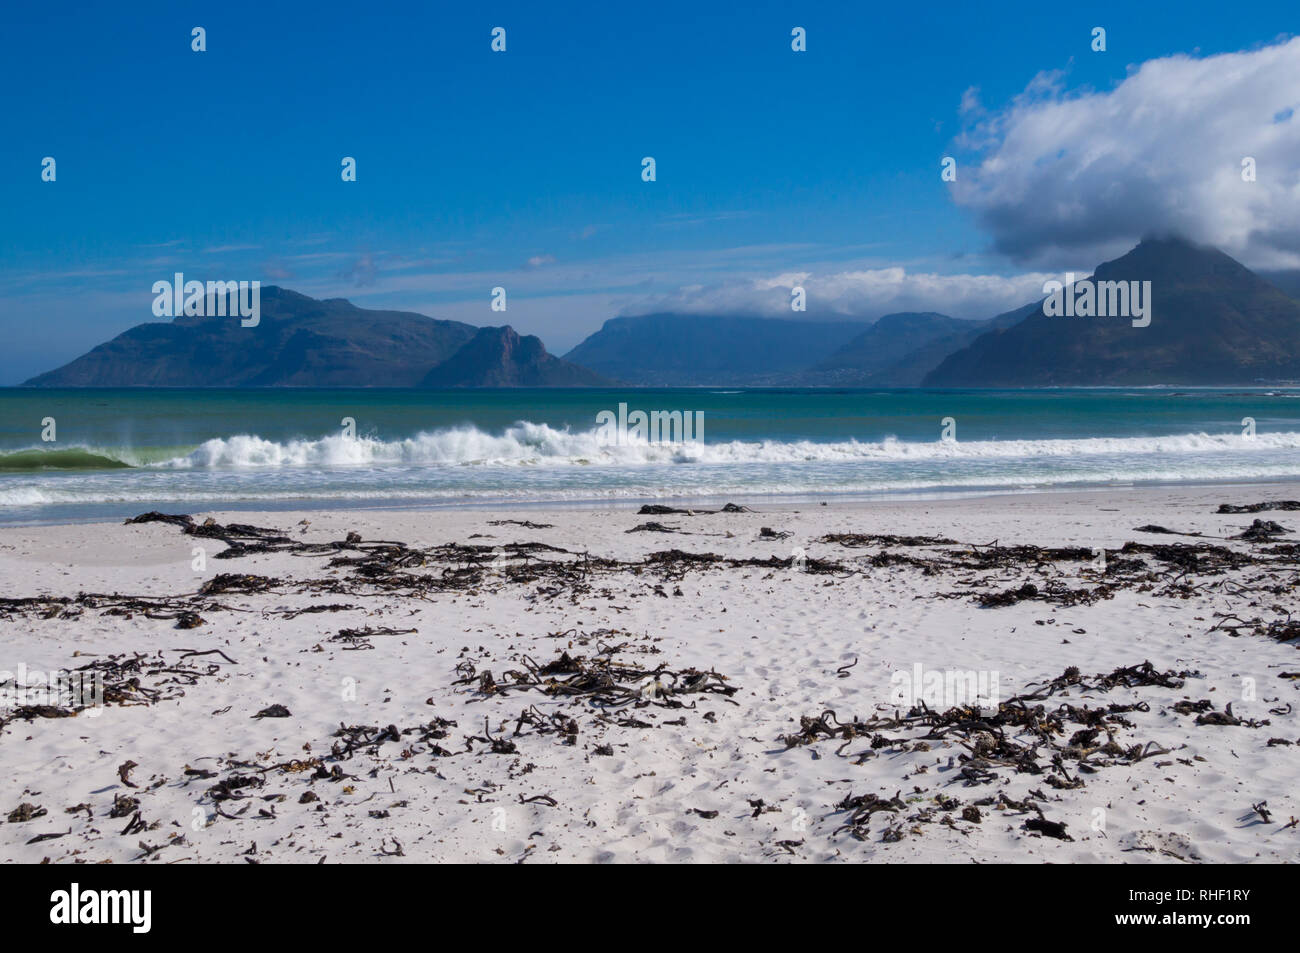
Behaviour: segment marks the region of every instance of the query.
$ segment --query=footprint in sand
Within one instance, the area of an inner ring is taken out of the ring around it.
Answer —
[[[1183,835],[1166,832],[1146,830],[1127,833],[1120,838],[1120,843],[1123,850],[1156,853],[1190,863],[1200,863],[1204,860],[1193,843]]]

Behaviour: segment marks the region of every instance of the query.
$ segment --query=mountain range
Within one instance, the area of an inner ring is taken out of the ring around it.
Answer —
[[[741,315],[654,314],[613,318],[561,358],[548,353],[540,340],[506,327],[480,327],[404,312],[361,309],[343,299],[318,300],[275,286],[262,288],[259,326],[247,329],[233,318],[188,316],[136,326],[65,365],[26,382],[31,386],[383,386],[416,387],[759,386],[980,387],[1275,383],[1300,379],[1300,305],[1290,294],[1300,294],[1296,273],[1276,273],[1273,284],[1220,251],[1173,238],[1152,238],[1096,269],[1091,282],[1136,283],[1135,291],[1148,281],[1149,324],[1123,316],[1083,317],[1056,315],[1043,299],[983,321],[961,320],[930,311],[888,314],[873,322],[781,319]]]
[[[261,289],[261,312],[258,326],[245,328],[237,317],[181,316],[170,321],[137,325],[68,364],[25,382],[30,386],[308,386],[327,387],[598,386],[611,383],[600,375],[550,355],[536,336],[521,337],[511,327],[479,328],[462,322],[437,320],[416,313],[362,309],[343,299],[320,300],[270,285]]]

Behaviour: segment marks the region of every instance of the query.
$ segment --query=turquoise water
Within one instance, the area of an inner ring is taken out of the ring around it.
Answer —
[[[995,391],[752,390],[741,389],[424,391],[420,390],[223,390],[147,389],[40,390],[0,388],[0,522],[107,518],[158,507],[184,511],[222,508],[721,498],[778,495],[810,497],[1033,490],[1052,487],[1300,478],[1300,389],[1083,389]],[[621,402],[634,410],[702,413],[703,440],[692,444],[649,442],[634,433],[618,444],[597,426],[601,411],[617,412]],[[41,440],[46,418],[53,418],[55,441]],[[953,440],[941,440],[944,418],[953,418]],[[1242,436],[1247,416],[1256,422],[1253,439]],[[343,418],[354,420],[354,436],[344,435]]]

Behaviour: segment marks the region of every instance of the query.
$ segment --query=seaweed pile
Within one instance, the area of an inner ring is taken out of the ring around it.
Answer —
[[[729,697],[737,691],[716,671],[703,672],[690,668],[674,672],[664,663],[652,669],[617,661],[614,657],[624,646],[602,646],[595,657],[572,656],[566,651],[541,666],[525,654],[521,659],[524,669],[504,672],[499,682],[490,671],[479,672],[472,662],[462,662],[457,670],[461,677],[452,684],[459,685],[476,684],[480,695],[506,695],[514,691],[536,691],[549,697],[569,700],[580,699],[587,705],[598,709],[654,706],[673,709],[685,707],[679,696],[701,693],[715,693]]]
[[[456,668],[453,684],[470,693],[472,701],[508,698],[520,692],[536,693],[538,700],[493,724],[485,714],[480,730],[462,730],[457,720],[437,716],[406,727],[340,723],[329,740],[303,743],[307,757],[271,763],[231,756],[216,758],[220,770],[185,768],[179,784],[204,783],[199,802],[212,810],[207,825],[225,821],[257,821],[277,817],[277,805],[294,802],[311,811],[325,810],[320,786],[339,786],[339,793],[353,794],[360,785],[384,772],[390,779],[398,772],[441,773],[449,759],[472,758],[475,772],[486,772],[500,757],[510,780],[533,776],[536,766],[523,760],[525,744],[547,743],[579,749],[589,758],[613,755],[616,742],[610,731],[684,727],[691,711],[713,721],[711,712],[700,712],[698,700],[711,696],[727,702],[738,689],[721,673],[658,664],[652,667],[621,658],[627,653],[658,654],[656,647],[632,644],[633,634],[617,630],[553,633],[553,639],[569,638],[571,646],[594,645],[591,654],[573,654],[566,648],[544,664],[520,654],[521,669],[505,671],[500,679],[464,660]],[[500,795],[502,784],[483,780],[477,787],[464,791],[481,801]],[[556,807],[560,802],[551,794],[518,795],[519,803]],[[378,823],[408,802],[399,801],[365,815]],[[672,712],[680,717],[660,721],[655,714]],[[392,633],[369,630],[364,637]]]
[[[219,655],[228,663],[237,664],[219,650],[175,649],[176,659],[166,659],[167,652],[118,654],[96,659],[70,671],[70,685],[77,688],[75,696],[69,690],[67,704],[20,704],[7,711],[0,710],[0,732],[10,723],[18,720],[29,721],[39,718],[66,718],[100,706],[149,706],[185,696],[185,688],[197,684],[200,679],[216,676],[221,672],[221,664],[211,661],[201,663],[190,660]],[[0,686],[19,695],[23,694],[22,687],[11,682]]]
[[[515,585],[534,586],[533,599],[575,601],[595,593],[610,594],[604,579],[649,576],[661,583],[679,582],[692,573],[716,569],[754,569],[849,578],[900,566],[931,576],[953,576],[959,588],[939,597],[971,599],[983,608],[995,609],[1033,600],[1060,606],[1088,605],[1128,590],[1185,599],[1234,570],[1256,570],[1252,578],[1232,580],[1233,593],[1262,592],[1277,595],[1293,593],[1300,568],[1300,544],[1276,542],[1284,528],[1258,520],[1236,538],[1251,545],[1243,550],[1207,541],[1168,543],[1127,542],[1117,549],[962,543],[944,536],[838,533],[821,536],[816,542],[867,552],[848,562],[800,555],[739,558],[673,549],[653,552],[638,560],[612,559],[534,541],[499,544],[450,543],[422,548],[391,540],[365,540],[354,531],[341,540],[307,543],[280,530],[237,523],[196,522],[190,515],[149,512],[126,521],[131,524],[159,522],[179,527],[187,535],[224,542],[227,547],[214,558],[233,559],[261,553],[283,553],[304,557],[326,557],[327,577],[288,580],[246,573],[221,573],[206,581],[195,595],[162,598],[80,593],[77,597],[0,598],[0,617],[75,618],[87,609],[176,620],[178,629],[202,625],[202,613],[228,610],[214,596],[270,592],[361,597],[388,594],[420,598]],[[719,511],[687,510],[655,504],[642,507],[638,513],[692,515],[746,511],[731,504]],[[1289,508],[1290,501],[1220,507],[1221,512],[1256,512],[1268,508]],[[627,532],[680,532],[679,528],[649,521]],[[333,604],[290,611],[335,611],[347,604]],[[493,523],[543,529],[542,524],[504,520]]]
[[[1118,689],[1155,688],[1177,690],[1201,675],[1194,671],[1161,671],[1146,662],[1089,677],[1073,667],[1046,683],[1028,686],[1025,691],[1000,703],[995,710],[962,705],[936,712],[922,703],[905,713],[842,721],[833,710],[801,717],[799,730],[779,738],[789,748],[838,741],[835,754],[859,765],[884,753],[929,751],[941,746],[962,748],[939,772],[950,774],[943,785],[971,788],[994,784],[1016,775],[1037,776],[1045,786],[1061,791],[1085,787],[1087,776],[1109,767],[1132,765],[1174,753],[1153,742],[1144,743],[1125,740],[1135,727],[1127,715],[1150,710],[1150,701],[1089,705],[1064,702],[1045,704],[1056,695],[1102,694]],[[1045,820],[1042,806],[1050,796],[1037,789],[1018,801],[1001,791],[966,803],[946,792],[928,798],[882,798],[876,795],[848,796],[836,806],[836,813],[846,815],[835,833],[845,832],[865,840],[874,814],[887,813],[891,824],[881,835],[885,841],[900,839],[902,823],[940,822],[950,826],[958,819],[979,823],[981,806],[1035,815],[1025,826],[1031,831],[1070,840],[1063,824]],[[1197,714],[1196,725],[1231,725],[1258,729],[1269,722],[1236,719],[1230,711],[1215,713],[1209,700],[1199,703],[1178,702],[1168,708],[1179,714]]]

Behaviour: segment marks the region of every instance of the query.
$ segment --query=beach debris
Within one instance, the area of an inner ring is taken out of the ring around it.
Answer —
[[[131,816],[138,811],[140,803],[138,798],[133,797],[121,794],[114,794],[114,804],[108,813],[109,818],[118,819]]]
[[[274,704],[262,709],[251,717],[256,719],[267,718],[286,718],[291,717],[291,712],[286,706],[279,704]]]
[[[479,673],[472,663],[463,661],[457,670],[461,677],[453,681],[454,686],[477,684],[477,692],[486,695],[501,695],[516,691],[536,691],[549,696],[568,699],[581,698],[586,704],[603,709],[630,706],[638,708],[652,705],[671,709],[687,707],[678,696],[711,692],[731,697],[738,689],[715,671],[702,672],[691,667],[675,671],[662,664],[651,669],[616,661],[617,647],[607,647],[595,657],[572,656],[566,651],[541,666],[525,654],[519,659],[525,670],[509,669],[498,682],[487,672]],[[655,687],[647,691],[647,684]]]
[[[519,798],[519,804],[539,804],[549,807],[556,807],[560,804],[556,799],[548,795],[535,795],[527,797],[520,793]]]
[[[545,698],[546,712],[531,704],[499,723],[485,714],[480,732],[455,738],[457,721],[439,716],[410,727],[340,724],[329,745],[304,744],[305,751],[326,751],[303,760],[268,764],[230,754],[221,775],[201,798],[216,807],[210,821],[232,823],[274,816],[273,803],[289,801],[316,809],[323,801],[313,787],[322,782],[338,783],[343,797],[354,793],[354,785],[396,765],[410,766],[420,756],[438,760],[467,757],[503,758],[512,777],[529,774],[536,765],[520,763],[525,745],[548,737],[552,743],[573,747],[581,733],[595,733],[586,753],[611,758],[623,744],[597,735],[625,728],[639,732],[669,724],[686,724],[686,720],[655,723],[647,713],[659,709],[691,713],[706,696],[726,701],[738,690],[715,672],[657,664],[653,667],[631,661],[631,653],[652,654],[659,650],[632,633],[619,630],[572,631],[556,635],[568,638],[570,647],[587,647],[583,653],[565,647],[542,665],[523,654],[498,680],[466,658],[457,666],[455,685],[469,688],[471,694],[506,698],[518,691],[532,691]],[[382,808],[364,808],[356,813],[357,819],[384,820],[403,800]],[[519,795],[519,803],[554,808],[561,803],[549,794]],[[469,790],[478,801],[493,800],[499,786],[488,780]],[[186,777],[217,778],[217,772],[186,767]],[[138,818],[138,805],[122,801],[122,808]],[[282,784],[295,781],[308,787],[296,792]],[[370,766],[343,767],[356,759],[366,759]],[[700,817],[714,818],[720,815],[700,808]]]
[[[199,596],[259,592],[291,586],[293,591],[318,597],[332,593],[365,596],[383,592],[419,596],[507,585],[535,585],[535,599],[576,601],[595,592],[601,577],[636,575],[650,569],[667,582],[682,580],[686,574],[709,570],[788,569],[847,578],[880,569],[915,569],[929,576],[967,571],[993,574],[1032,571],[1037,577],[998,587],[996,578],[962,580],[971,597],[988,609],[1032,599],[1066,607],[1092,604],[1121,590],[1162,585],[1161,595],[1187,599],[1203,583],[1192,576],[1215,576],[1254,565],[1266,569],[1300,566],[1300,545],[1260,547],[1253,554],[1210,543],[1143,544],[1128,541],[1121,549],[1105,551],[1103,563],[1092,548],[959,543],[944,536],[844,533],[823,535],[821,543],[873,549],[855,565],[814,558],[776,557],[739,559],[676,549],[651,553],[639,561],[611,559],[533,541],[494,546],[451,543],[418,549],[396,541],[363,541],[355,532],[342,541],[314,543],[293,540],[278,530],[241,524],[196,526],[190,516],[147,512],[134,520],[168,522],[196,534],[229,539],[234,545],[222,555],[244,555],[253,544],[298,556],[326,555],[331,577],[293,582],[242,574],[222,574],[206,582]],[[65,616],[79,612],[84,597],[73,600],[0,600],[0,619],[10,614]],[[128,601],[125,597],[95,597],[84,604],[112,611],[193,612],[205,607],[163,602]],[[1061,579],[1063,564],[1090,564],[1100,586],[1070,586]],[[647,503],[639,513],[693,515],[746,510],[732,504],[714,512]],[[685,532],[679,527],[651,521],[639,525],[629,532]],[[275,610],[287,616],[307,611],[342,611],[347,604],[335,604]],[[1250,542],[1267,542],[1277,534],[1267,525]],[[203,611],[221,611],[224,607],[209,603]],[[941,597],[965,597],[958,591]]]
[[[133,653],[100,657],[69,672],[77,682],[92,689],[88,694],[65,705],[20,705],[0,714],[0,731],[16,720],[31,721],[35,719],[74,717],[88,708],[100,705],[134,706],[151,705],[185,696],[185,688],[197,684],[199,679],[217,675],[222,667],[215,663],[197,664],[188,660],[192,657],[214,653],[198,653],[191,650],[166,650],[178,654],[176,660],[167,660],[164,650],[153,654]]]
[[[235,801],[247,798],[248,794],[240,793],[247,789],[264,787],[265,779],[259,774],[233,774],[228,777],[219,781],[205,791],[205,797],[214,804],[219,804],[226,801]]]
[[[1092,587],[1071,588],[1055,581],[1049,581],[1041,588],[1031,583],[1026,583],[1017,588],[1000,592],[979,594],[975,597],[978,604],[983,608],[1002,607],[1026,600],[1039,600],[1060,606],[1090,605],[1100,600],[1113,598],[1118,586],[1108,583]]]
[[[1221,504],[1216,512],[1220,514],[1230,514],[1253,513],[1264,511],[1300,511],[1300,501],[1288,500],[1282,500],[1240,505],[1226,504]]]
[[[410,771],[451,778],[464,764],[481,773],[461,781],[480,803],[509,797],[487,771],[514,781],[538,769],[527,756],[540,745],[573,747],[572,758],[611,757],[636,765],[635,736],[725,719],[737,689],[723,674],[645,658],[659,651],[645,632],[571,629],[548,636],[561,640],[553,654],[529,653],[506,631],[490,650],[463,651],[453,678],[457,704],[492,710],[465,732],[450,718],[433,718],[418,724],[343,725],[324,743],[311,735],[295,761],[228,752],[203,769],[186,768],[182,783],[216,782],[203,796],[217,808],[206,823],[254,823],[290,810],[338,813],[361,825],[399,815],[388,793]],[[1268,725],[1187,697],[1159,703],[1143,694],[1108,704],[1094,695],[1121,689],[1178,689],[1197,672],[1162,671],[1148,663],[1088,677],[1073,668],[992,707],[927,708],[841,721],[833,709],[798,719],[799,730],[782,735],[788,749],[831,747],[847,765],[907,763],[908,779],[937,781],[943,788],[845,796],[835,788],[837,834],[892,843],[919,835],[927,823],[993,825],[1016,815],[1034,837],[1069,840],[1065,825],[1044,818],[1043,810],[1115,766],[1193,764],[1170,747],[1136,738],[1132,715],[1156,708],[1186,717],[1166,720],[1189,731],[1252,728]],[[0,617],[69,620],[100,614],[177,621],[239,611],[266,619],[337,611],[393,612],[393,602],[376,605],[365,598],[473,597],[513,584],[528,601],[621,596],[608,588],[616,579],[638,596],[664,595],[689,574],[740,572],[778,586],[793,559],[732,557],[673,549],[616,560],[537,542],[485,546],[454,542],[420,547],[350,534],[336,542],[308,543],[277,530],[154,512],[127,522],[163,522],[197,537],[227,540],[223,559],[270,551],[317,559],[329,571],[283,579],[233,573],[217,575],[199,592],[168,598],[108,594],[0,599]],[[1204,542],[1129,544],[1106,550],[1100,568],[1094,548],[960,543],[942,536],[828,534],[820,543],[865,551],[845,555],[844,561],[807,559],[807,571],[826,575],[817,585],[879,585],[881,570],[951,577],[957,596],[994,607],[1030,600],[1081,606],[1125,590],[1177,599],[1214,592],[1238,611],[1215,613],[1213,632],[1261,635],[1300,646],[1300,626],[1281,605],[1294,590],[1300,545],[1275,542],[1282,528],[1264,521],[1256,539],[1242,536],[1236,546]],[[174,697],[235,661],[217,648],[97,657],[84,671],[104,677],[106,704],[147,705]],[[142,818],[142,804],[165,780],[159,775],[101,808],[136,834],[158,827]],[[376,637],[413,634],[417,629],[375,625],[373,620],[315,637],[349,650],[372,648]],[[34,707],[0,713],[0,729],[11,721],[74,716],[74,707]],[[223,605],[216,597],[270,593],[289,605]],[[553,809],[557,802],[529,782],[518,802]],[[740,813],[755,816],[783,809],[758,800]],[[273,704],[252,717],[291,717],[287,707]],[[849,678],[854,662],[819,673],[826,678]],[[550,526],[503,519],[492,523],[541,530]],[[683,531],[647,522],[631,532]],[[664,509],[689,516],[718,511]],[[1291,741],[1269,740],[1279,755]],[[1079,574],[1101,586],[1078,587]],[[338,592],[356,601],[327,600]],[[704,818],[706,809],[682,806]]]
[[[1300,620],[1293,620],[1289,610],[1280,610],[1285,617],[1266,622],[1257,616],[1245,621],[1234,613],[1215,613],[1219,621],[1207,631],[1224,631],[1235,637],[1239,637],[1242,631],[1248,631],[1252,634],[1266,637],[1279,642],[1288,642],[1300,639]],[[1280,677],[1291,677],[1284,673]],[[1295,647],[1300,648],[1300,640]]]
[[[870,819],[877,813],[885,812],[893,815],[907,808],[907,804],[899,798],[899,791],[891,798],[887,799],[873,793],[856,796],[849,794],[835,806],[837,812],[848,812],[849,816],[844,824],[835,829],[832,836],[846,831],[857,840],[866,840],[869,832]]]
[[[828,544],[836,544],[848,547],[885,546],[920,547],[924,546],[957,545],[957,541],[945,537],[929,536],[907,536],[880,534],[837,533],[824,535],[817,541]]]
[[[1039,598],[1040,592],[1038,587],[1031,583],[1026,583],[1017,588],[993,593],[985,593],[977,596],[977,601],[981,606],[986,608],[1012,605],[1022,600]]]
[[[1253,541],[1269,541],[1281,535],[1289,534],[1294,531],[1286,528],[1274,521],[1256,518],[1242,533],[1232,538]]]
[[[44,807],[24,801],[7,814],[7,822],[12,823],[22,823],[45,816],[48,812]]]
[[[281,580],[252,574],[220,573],[208,580],[199,590],[199,594],[205,596],[226,593],[235,593],[250,594],[264,592],[281,584]]]
[[[42,833],[33,837],[25,843],[29,845],[60,838],[71,834],[71,827],[67,831]]]
[[[1152,534],[1179,535],[1198,537],[1204,535],[1200,533],[1180,531],[1175,530],[1156,524],[1146,524],[1134,528],[1134,532],[1142,532]]]
[[[1073,837],[1066,833],[1066,823],[1050,821],[1042,817],[1027,819],[1022,826],[1028,830],[1040,833],[1046,836],[1066,841],[1073,841]]]
[[[168,515],[154,510],[125,520],[123,525],[142,524],[156,522],[168,523],[188,530],[195,526],[193,517],[183,514]]]
[[[192,517],[184,514],[164,514],[154,510],[125,520],[125,525],[160,522],[178,526],[188,535],[225,542],[228,548],[216,554],[215,558],[230,558],[257,553],[272,552],[295,545],[290,537],[279,530],[234,523],[223,526],[210,518],[197,525]]]
[[[1078,772],[1093,773],[1107,767],[1135,764],[1171,752],[1155,743],[1122,743],[1121,736],[1133,727],[1127,716],[1130,712],[1150,710],[1148,702],[1112,703],[1103,706],[1063,703],[1050,707],[1041,703],[1057,695],[1074,695],[1151,687],[1178,690],[1200,673],[1190,671],[1158,670],[1149,661],[1088,677],[1074,667],[1067,668],[1060,676],[1043,683],[1029,683],[1021,693],[1000,702],[995,710],[966,705],[936,712],[922,702],[904,713],[844,721],[831,709],[799,718],[800,730],[780,737],[787,749],[838,741],[835,753],[853,764],[862,764],[880,751],[929,751],[935,743],[955,743],[965,751],[951,760],[949,783],[969,788],[999,783],[1005,770],[1014,775],[1042,776],[1046,785],[1063,791],[1084,786]],[[849,818],[834,833],[847,831],[857,839],[866,839],[872,815],[882,812],[896,814],[910,808],[897,794],[889,800],[873,793],[849,798],[836,805],[836,812],[849,812]],[[1046,794],[1015,803],[1000,793],[995,801],[980,801],[964,806],[959,799],[941,794],[935,807],[949,815],[960,810],[963,820],[978,819],[978,813],[968,813],[964,807],[997,802],[1037,816],[1025,827],[1046,836],[1070,841],[1063,824],[1045,820],[1035,801],[1046,801]],[[915,818],[924,821],[936,819],[924,811]]]
[[[128,787],[135,788],[139,786],[130,780],[130,772],[139,765],[132,760],[128,760],[117,768],[118,776],[122,783]]]
[[[375,647],[369,640],[374,637],[385,636],[393,636],[418,633],[418,629],[396,629],[389,627],[376,627],[367,626],[359,628],[343,628],[336,634],[330,637],[330,641],[340,641],[345,643],[344,651],[370,650]]]
[[[661,504],[645,504],[637,511],[637,515],[685,515],[689,516],[704,515],[712,515],[718,513],[734,513],[753,512],[750,508],[732,503],[727,503],[720,510],[698,509],[690,509],[676,508]]]
[[[1240,726],[1251,728],[1264,727],[1271,723],[1267,720],[1260,721],[1253,719],[1240,719],[1232,713],[1232,703],[1228,703],[1223,712],[1212,710],[1206,710],[1196,716],[1195,722],[1197,725]]]

